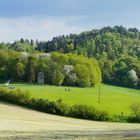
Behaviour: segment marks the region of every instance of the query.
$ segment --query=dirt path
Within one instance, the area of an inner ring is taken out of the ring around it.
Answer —
[[[114,123],[101,122],[91,121],[82,120],[70,118],[62,117],[54,115],[47,114],[31,110],[16,106],[10,104],[6,104],[1,102],[0,105],[0,139],[3,140],[15,140],[20,138],[20,140],[25,139],[33,140],[34,139],[38,139],[42,140],[47,139],[81,139],[79,140],[85,139],[89,139],[89,140],[94,138],[105,137],[108,139],[112,137],[117,138],[136,138],[134,139],[139,138],[140,140],[140,124]]]

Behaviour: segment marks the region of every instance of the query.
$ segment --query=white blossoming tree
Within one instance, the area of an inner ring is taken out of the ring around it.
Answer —
[[[135,84],[133,85],[137,85],[138,80],[139,80],[135,70],[131,69],[128,73],[129,79]]]

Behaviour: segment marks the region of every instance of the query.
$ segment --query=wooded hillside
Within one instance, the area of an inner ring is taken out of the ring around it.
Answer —
[[[100,65],[102,72],[103,78],[103,82],[118,85],[120,85],[132,87],[140,87],[140,32],[138,29],[134,28],[130,28],[128,29],[121,26],[116,26],[114,27],[106,27],[99,30],[95,29],[91,31],[83,32],[80,34],[72,34],[65,36],[61,36],[55,37],[50,41],[49,41],[44,42],[35,40],[37,41],[30,40],[32,41],[22,39],[11,44],[9,43],[7,44],[1,43],[0,46],[1,49],[13,49],[17,51],[22,51],[31,52],[35,51],[44,52],[50,53],[51,52],[72,53],[81,54],[87,57],[93,57],[97,59]]]

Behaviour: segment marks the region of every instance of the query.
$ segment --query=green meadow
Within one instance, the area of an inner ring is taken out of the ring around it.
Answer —
[[[79,104],[91,106],[93,106],[99,110],[103,110],[108,112],[111,115],[117,115],[121,114],[122,111],[124,115],[129,115],[131,114],[130,105],[134,103],[140,103],[140,90],[138,90],[127,88],[120,87],[101,84],[100,89],[101,99],[99,103],[99,87],[87,88],[68,87],[60,86],[61,87],[56,86],[52,86],[46,85],[42,86],[40,85],[20,84],[13,84],[16,85],[16,88],[21,88],[19,89],[30,91],[32,97],[37,98],[47,99],[51,101],[55,101],[59,99],[63,99],[61,100],[66,104],[70,106],[72,105]],[[66,91],[66,89],[70,89],[70,91]]]

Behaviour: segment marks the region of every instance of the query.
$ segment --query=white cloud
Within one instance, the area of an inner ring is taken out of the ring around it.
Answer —
[[[116,16],[114,20],[111,15],[109,16],[101,15],[103,16],[96,16],[88,18],[89,17],[83,16],[78,16],[54,17],[40,17],[38,16],[34,17],[30,17],[10,18],[0,18],[0,42],[12,42],[16,40],[18,40],[22,38],[44,40],[46,41],[51,39],[56,36],[65,34],[64,35],[72,33],[79,33],[83,31],[89,30],[95,28],[99,28],[110,25],[111,26],[118,25],[122,25],[128,27],[139,27],[139,21],[136,22],[135,20],[128,21],[128,19],[126,16],[125,18],[119,17]],[[101,17],[103,18],[98,18]]]
[[[74,33],[78,33],[84,30],[88,29],[88,27],[81,27],[77,25],[69,24],[68,23],[72,20],[76,20],[76,19],[71,17],[69,18],[60,17],[62,18],[55,17],[57,18],[46,17],[48,18],[42,17],[24,17],[20,18],[0,18],[0,42],[12,42],[21,38],[34,39],[45,40],[49,40],[55,36],[66,34]]]

